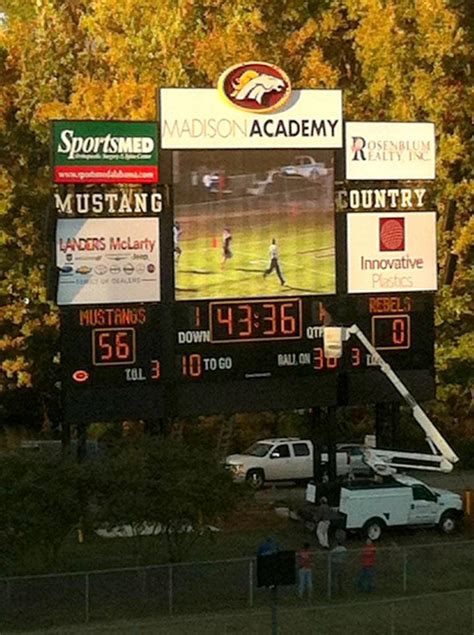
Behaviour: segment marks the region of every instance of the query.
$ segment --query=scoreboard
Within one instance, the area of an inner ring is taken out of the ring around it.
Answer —
[[[143,418],[160,416],[165,411],[170,416],[187,416],[218,412],[249,411],[261,408],[303,407],[371,403],[376,399],[398,401],[399,397],[368,352],[354,336],[345,344],[342,357],[337,359],[324,357],[322,329],[331,313],[345,325],[357,324],[418,399],[431,399],[433,392],[433,298],[431,294],[394,294],[388,295],[346,297],[343,301],[332,298],[286,298],[174,303],[169,308],[158,304],[62,309],[63,371],[67,413],[74,413],[74,419],[130,418],[138,412]],[[162,313],[174,313],[168,324]]]
[[[157,122],[54,122],[52,135],[55,183],[57,295],[61,313],[61,356],[64,418],[71,423],[184,416],[402,401],[400,396],[355,335],[345,342],[341,359],[324,356],[323,327],[357,325],[418,401],[434,397],[434,292],[436,288],[436,218],[424,180],[434,178],[434,126],[426,124],[343,122],[341,91],[301,90],[292,95],[288,77],[274,66],[253,62],[233,70],[229,80],[220,84],[221,96],[214,89],[162,89],[160,135]]]

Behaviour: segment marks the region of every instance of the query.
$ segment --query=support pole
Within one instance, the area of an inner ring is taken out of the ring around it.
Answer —
[[[321,458],[321,436],[322,423],[321,408],[317,407],[312,407],[309,412],[310,420],[310,436],[313,446],[313,480],[315,484],[323,482],[323,472]]]
[[[335,434],[337,423],[337,406],[330,406],[328,409],[328,415],[326,421],[326,435],[328,455],[328,475],[329,483],[335,483],[337,480],[337,464],[336,453]]]
[[[376,446],[377,448],[386,447],[385,442],[385,433],[386,409],[384,403],[375,403],[375,426]]]
[[[271,613],[272,635],[277,635],[278,631],[277,607],[277,591],[278,587],[275,585],[270,588],[271,598]]]

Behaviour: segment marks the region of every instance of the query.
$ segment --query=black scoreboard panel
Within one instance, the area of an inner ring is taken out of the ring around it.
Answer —
[[[161,346],[162,336],[160,305],[113,305],[63,308],[61,312],[62,330],[62,365],[66,420],[72,418],[69,413],[75,413],[74,421],[102,420],[136,418],[138,412],[141,417],[156,417],[162,408],[163,399]]]
[[[433,356],[433,294],[393,294],[337,297],[294,297],[215,301],[179,302],[169,304],[78,307],[62,308],[63,379],[66,417],[70,422],[168,416],[190,416],[212,413],[359,404],[387,401],[401,401],[401,397],[378,367],[369,352],[354,335],[344,345],[342,358],[334,359],[324,357],[322,327],[329,322],[349,326],[356,323],[417,399],[421,401],[434,397]]]
[[[176,348],[176,368],[179,380],[187,382],[224,381],[278,377],[315,376],[327,373],[348,372],[373,368],[375,364],[371,354],[354,335],[344,346],[342,359],[325,358],[323,347],[323,324],[331,322],[347,326],[357,324],[382,356],[396,370],[431,368],[433,364],[433,302],[430,295],[412,295],[372,296],[351,296],[339,301],[331,298],[292,298],[185,303],[175,304]]]
[[[176,335],[175,370],[178,387],[177,410],[183,414],[267,408],[269,403],[275,408],[316,406],[372,403],[376,401],[400,401],[401,397],[380,370],[371,354],[354,335],[346,342],[340,359],[325,358],[323,349],[322,326],[330,322],[346,326],[357,324],[382,356],[397,373],[417,399],[428,399],[434,396],[433,357],[434,326],[432,294],[352,296],[341,298],[286,298],[178,303],[174,306]]]

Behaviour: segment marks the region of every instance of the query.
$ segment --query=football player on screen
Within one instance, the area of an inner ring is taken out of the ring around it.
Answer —
[[[230,229],[226,226],[223,231],[222,241],[222,245],[223,255],[221,263],[221,269],[224,269],[226,262],[233,256],[231,249],[232,235]]]
[[[270,261],[269,267],[264,271],[263,276],[265,278],[275,270],[282,286],[286,284],[285,280],[282,274],[279,262],[279,254],[278,249],[275,238],[273,238],[269,249]]]
[[[182,231],[179,222],[175,221],[173,225],[173,242],[174,258],[176,263],[178,262],[183,250],[181,248],[179,245],[179,242]]]

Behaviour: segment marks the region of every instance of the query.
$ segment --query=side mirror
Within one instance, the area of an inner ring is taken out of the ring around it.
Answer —
[[[278,451],[275,451],[271,453],[270,458],[272,459],[276,458],[280,458],[280,455]]]

